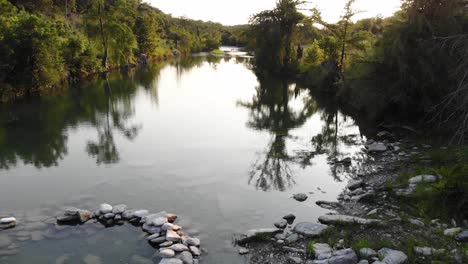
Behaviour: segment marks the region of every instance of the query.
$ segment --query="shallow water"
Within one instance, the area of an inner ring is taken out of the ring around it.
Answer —
[[[72,263],[80,263],[87,254],[99,256],[103,263],[127,263],[132,255],[138,255],[150,258],[155,251],[145,240],[140,230],[128,225],[106,229],[93,223],[78,227],[56,228],[53,219],[67,204],[92,210],[105,201],[112,204],[124,203],[134,209],[145,208],[155,212],[165,210],[178,214],[182,225],[202,239],[202,246],[209,252],[202,257],[202,263],[242,263],[243,259],[232,245],[232,234],[252,228],[267,227],[287,213],[295,213],[298,221],[314,221],[328,211],[315,205],[316,200],[334,200],[344,187],[349,173],[360,168],[358,162],[353,161],[353,166],[346,167],[332,160],[352,156],[359,160],[364,139],[353,119],[314,99],[307,90],[300,89],[284,80],[258,78],[251,69],[248,57],[203,57],[199,56],[159,66],[154,65],[124,73],[112,73],[108,78],[91,81],[62,93],[14,106],[2,106],[0,116],[0,215],[14,214],[20,220],[17,228],[0,232],[0,236],[8,236],[18,247],[17,255],[0,257],[0,263],[54,263],[59,257],[66,258]],[[17,241],[17,232],[25,231],[43,234],[42,239]],[[309,199],[301,204],[290,197],[297,192],[309,193]],[[45,227],[30,226],[38,222],[46,223]]]

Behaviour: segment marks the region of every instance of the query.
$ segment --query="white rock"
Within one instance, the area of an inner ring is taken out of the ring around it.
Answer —
[[[243,247],[239,247],[238,250],[238,251],[240,255],[244,255],[249,253],[249,250],[247,248]]]
[[[193,264],[193,258],[192,254],[188,251],[184,251],[182,252],[175,257],[179,259],[185,264]]]
[[[111,205],[107,204],[101,204],[99,207],[99,209],[100,213],[104,214],[111,213],[113,208],[112,207]]]
[[[14,217],[7,217],[5,218],[1,218],[0,220],[0,224],[7,224],[16,223],[17,221],[18,220]]]
[[[163,217],[159,217],[154,219],[153,219],[151,223],[153,224],[151,225],[157,226],[161,226],[166,223],[167,223],[167,218]]]
[[[387,150],[387,146],[383,143],[378,142],[367,145],[366,148],[367,148],[369,152],[385,152]]]
[[[386,248],[382,248],[382,249],[378,251],[378,253],[379,255],[384,257],[382,261],[383,263],[390,264],[402,264],[406,262],[408,258],[406,254],[400,251],[390,249]]]

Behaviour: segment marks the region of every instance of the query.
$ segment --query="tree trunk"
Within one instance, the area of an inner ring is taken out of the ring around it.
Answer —
[[[102,67],[103,67],[105,71],[107,68],[108,50],[107,41],[104,31],[103,24],[101,3],[99,3],[98,7],[98,11],[100,27],[100,31],[102,39],[102,43],[104,48],[104,52],[102,60]]]

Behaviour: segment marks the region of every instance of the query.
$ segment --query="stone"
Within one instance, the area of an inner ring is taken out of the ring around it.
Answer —
[[[286,242],[283,240],[277,240],[276,243],[279,244],[283,244]]]
[[[7,227],[8,225],[8,228],[13,227],[16,225],[17,221],[18,220],[14,217],[4,217],[6,218],[1,218],[0,221],[0,226],[4,226]]]
[[[360,264],[369,264],[369,261],[367,260],[361,260],[357,263]]]
[[[156,238],[160,237],[160,233],[157,233],[153,234],[147,237],[147,240],[152,240]]]
[[[158,218],[154,218],[151,223],[155,226],[161,226],[165,224],[166,222],[167,224],[167,218],[163,217],[156,217]]]
[[[193,255],[196,256],[200,256],[201,254],[199,249],[197,248],[199,247],[191,246],[189,248]]]
[[[297,264],[303,263],[302,259],[298,257],[289,256],[288,259],[288,263]]]
[[[186,245],[182,244],[174,244],[169,248],[175,251],[176,252],[188,251],[189,249]]]
[[[433,183],[437,181],[438,181],[438,177],[433,175],[419,175],[414,177],[413,177],[408,180],[409,183],[411,184],[428,183]]]
[[[148,214],[144,216],[141,218],[140,223],[147,223],[145,224],[153,225],[153,221],[158,218],[165,218],[165,216],[166,212],[164,211],[161,212],[152,214]]]
[[[316,264],[356,264],[358,260],[358,258],[355,252],[351,249],[341,249],[343,250],[338,250],[334,252],[326,254],[324,254],[330,258],[322,259],[318,259],[311,262],[311,263]]]
[[[282,240],[286,239],[286,236],[284,234],[278,233],[280,234],[277,234],[273,237],[278,240]]]
[[[414,247],[414,251],[417,255],[426,256],[439,255],[445,253],[445,250],[441,249],[436,249],[428,247]]]
[[[192,254],[188,251],[184,251],[182,252],[176,256],[178,259],[183,260],[181,261],[185,264],[193,264],[193,258]]]
[[[90,211],[86,210],[78,210],[77,215],[78,213],[78,218],[82,224],[83,223],[84,223],[90,220],[92,216],[92,213]]]
[[[320,201],[316,201],[316,204],[321,207],[327,209],[331,210],[337,208],[341,207],[341,205],[337,202],[326,201],[318,200]]]
[[[151,243],[159,244],[164,242],[166,241],[166,237],[164,236],[163,236],[150,240]]]
[[[66,207],[64,211],[65,211],[64,214],[65,215],[70,216],[74,216],[78,214],[78,211],[81,210],[75,207]]]
[[[383,143],[379,142],[375,142],[375,143],[370,144],[366,146],[369,152],[385,152],[387,150],[387,146]]]
[[[127,209],[127,205],[123,204],[121,204],[114,206],[112,209],[112,213],[117,214],[121,214]]]
[[[169,213],[165,214],[165,216],[168,220],[169,223],[172,223],[176,221],[178,217],[176,214],[172,214]]]
[[[147,210],[139,210],[135,211],[133,215],[138,218],[142,218],[149,214],[149,211]]]
[[[296,216],[293,214],[288,214],[284,216],[283,215],[283,219],[288,220],[286,221],[291,222],[295,220]]]
[[[147,232],[151,234],[161,233],[160,232],[162,231],[161,227],[157,226],[155,226],[149,225],[145,223],[145,224],[142,225],[142,229]]]
[[[359,256],[362,258],[366,259],[370,259],[377,256],[378,255],[376,251],[370,248],[361,248],[359,251]]]
[[[426,226],[425,225],[422,221],[415,219],[411,219],[409,220],[411,224],[416,225],[422,227]]]
[[[192,237],[188,238],[186,241],[186,244],[190,246],[200,246],[200,239],[196,238],[190,238]]]
[[[352,216],[344,215],[323,215],[319,217],[319,221],[324,224],[340,224],[344,225],[349,224],[355,224],[366,225],[377,224],[381,224],[382,222],[381,220],[371,219],[366,219]]]
[[[461,232],[463,230],[460,228],[450,228],[443,231],[444,235],[453,237],[454,236]]]
[[[401,264],[405,263],[408,259],[407,255],[401,251],[391,249],[387,248],[382,248],[382,249],[378,251],[379,256],[383,257],[382,262],[386,264]]]
[[[302,202],[306,200],[307,200],[308,197],[307,194],[303,193],[297,193],[299,194],[295,194],[294,193],[293,198],[296,200],[300,202]]]
[[[111,213],[105,213],[104,216],[105,219],[113,219],[115,216],[115,214]]]
[[[327,225],[320,224],[316,223],[305,222],[301,222],[296,225],[293,230],[297,233],[304,236],[309,237],[314,237],[319,236],[329,228]]]
[[[169,247],[173,245],[173,242],[171,241],[167,241],[162,243],[158,246],[163,247]]]
[[[168,230],[166,233],[166,240],[169,241],[176,242],[180,242],[182,239],[176,232],[172,230]]]
[[[175,258],[164,258],[158,263],[161,264],[183,264],[182,260]]]
[[[164,223],[161,227],[161,229],[166,231],[168,230],[172,230],[177,231],[181,229],[181,227],[177,225],[170,223]]]
[[[284,229],[287,225],[288,224],[287,220],[283,219],[281,220],[280,220],[274,223],[274,226],[281,229]]]
[[[468,230],[465,230],[461,232],[455,237],[456,241],[460,242],[464,242],[464,243],[468,242]]]
[[[133,218],[135,217],[134,215],[134,211],[130,210],[125,210],[122,214],[122,216],[123,218],[128,220]]]
[[[79,216],[75,215],[73,216],[67,215],[62,216],[56,217],[56,219],[59,224],[61,223],[65,223],[74,222],[79,220]]]
[[[238,243],[243,244],[249,242],[249,241],[258,239],[260,236],[261,238],[268,237],[272,237],[277,233],[282,232],[282,230],[277,228],[261,228],[257,229],[251,229],[246,232],[239,237],[237,241]]]
[[[159,257],[166,258],[173,258],[171,257],[175,256],[175,251],[171,249],[161,249],[158,254]]]
[[[93,255],[85,255],[87,256],[83,257],[83,262],[86,264],[102,264],[102,261],[100,257]]]
[[[101,214],[104,214],[111,213],[113,208],[112,207],[111,205],[107,204],[102,204],[99,206],[99,210]]]
[[[288,236],[285,240],[286,243],[293,243],[298,241],[299,239],[299,235],[297,234],[292,234]]]
[[[353,179],[349,181],[347,187],[351,191],[363,186],[364,184],[363,180],[357,180]]]
[[[318,259],[320,255],[326,254],[330,254],[332,252],[332,248],[327,244],[323,243],[316,243],[312,245],[315,255],[315,259],[316,257]]]
[[[249,250],[247,248],[243,247],[239,247],[238,249],[238,253],[241,255],[244,255],[249,253]]]
[[[128,264],[153,264],[153,263],[150,259],[137,255],[133,255],[130,260]]]

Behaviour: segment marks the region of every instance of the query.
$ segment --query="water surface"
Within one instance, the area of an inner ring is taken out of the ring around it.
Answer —
[[[0,232],[0,236],[9,236],[20,249],[17,255],[0,258],[0,263],[25,263],[34,259],[34,263],[54,263],[58,257],[67,258],[72,263],[82,263],[82,258],[89,254],[101,257],[104,263],[127,263],[134,254],[150,258],[155,251],[147,243],[139,230],[130,226],[104,228],[92,223],[79,227],[57,228],[52,217],[58,214],[66,204],[91,209],[104,202],[113,204],[124,203],[133,208],[145,208],[155,212],[165,210],[178,214],[184,227],[193,233],[198,233],[208,254],[203,256],[203,263],[243,263],[232,246],[232,233],[252,228],[267,227],[287,213],[295,213],[300,221],[314,221],[326,211],[315,205],[316,200],[335,200],[346,184],[349,173],[360,168],[355,160],[350,168],[333,161],[353,156],[360,161],[363,136],[353,119],[343,115],[336,109],[313,98],[309,91],[285,80],[258,78],[251,69],[248,57],[206,57],[198,56],[175,62],[111,74],[107,77],[87,82],[65,92],[13,106],[2,106],[0,115],[0,214],[15,214],[20,222],[17,228]],[[44,239],[17,241],[17,233],[25,230],[43,234]],[[301,204],[290,197],[299,192],[310,194],[309,199]],[[36,222],[45,222],[47,227],[33,227]]]

